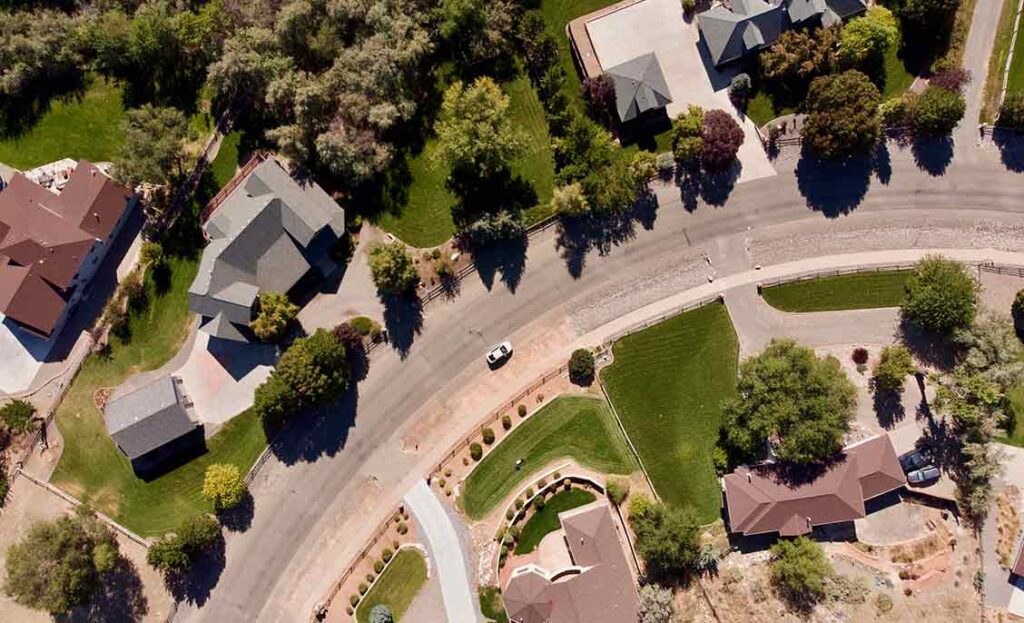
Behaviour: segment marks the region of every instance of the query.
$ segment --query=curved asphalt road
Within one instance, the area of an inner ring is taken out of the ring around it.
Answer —
[[[1024,214],[1024,176],[1009,171],[1001,164],[997,153],[966,146],[966,155],[951,163],[940,178],[918,167],[911,153],[893,148],[881,167],[884,184],[872,175],[867,189],[864,169],[782,171],[778,176],[737,186],[723,207],[700,205],[691,213],[682,206],[678,188],[659,188],[659,206],[650,230],[638,225],[634,237],[620,245],[610,245],[606,254],[589,253],[578,276],[572,276],[555,243],[556,230],[550,230],[531,241],[523,274],[513,294],[497,275],[490,291],[476,277],[467,277],[455,302],[428,307],[422,329],[404,360],[393,351],[375,353],[369,376],[359,385],[358,415],[352,428],[337,423],[350,414],[337,414],[313,430],[292,427],[293,437],[287,441],[279,459],[271,459],[255,485],[255,514],[248,530],[227,538],[226,565],[209,594],[202,590],[179,610],[178,620],[221,622],[250,621],[308,621],[311,604],[323,594],[324,579],[340,572],[346,560],[332,560],[330,569],[310,563],[333,539],[362,538],[336,523],[350,496],[368,476],[365,464],[375,449],[398,441],[397,431],[457,375],[483,368],[481,354],[485,347],[559,309],[571,299],[604,291],[639,274],[647,274],[676,263],[691,246],[706,247],[729,235],[769,226],[775,229],[827,218],[821,212],[849,219],[901,213],[919,216],[923,225],[936,218],[968,220],[984,211]],[[414,455],[384,467],[396,473],[413,472]],[[398,504],[400,493],[383,488],[375,495]],[[813,196],[813,207],[802,194]]]

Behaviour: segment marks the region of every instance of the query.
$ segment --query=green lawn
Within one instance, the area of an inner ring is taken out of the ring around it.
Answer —
[[[712,460],[712,451],[719,437],[722,402],[734,395],[737,370],[738,342],[724,303],[714,303],[672,318],[615,342],[613,347],[614,363],[601,372],[604,385],[659,496],[669,504],[694,507],[701,523],[711,523],[720,517],[721,493]]]
[[[504,608],[503,601],[500,590],[497,586],[487,586],[478,588],[478,593],[481,610],[484,617],[495,623],[508,623],[508,618]]]
[[[981,115],[981,122],[993,122],[998,115],[999,101],[1003,85],[1005,68],[1008,58],[1013,29],[1017,21],[1016,9],[1018,3],[1014,0],[1003,0],[998,26],[989,61],[983,97],[983,105]]]
[[[233,177],[238,167],[239,145],[243,135],[242,131],[234,131],[223,137],[216,159],[210,164],[210,172],[218,188],[223,188]]]
[[[123,139],[120,124],[124,115],[122,100],[122,88],[101,78],[94,78],[83,93],[56,100],[51,103],[50,108],[31,128],[19,136],[0,139],[0,162],[24,170],[63,158],[84,159],[95,162],[112,161]]]
[[[905,283],[912,271],[881,271],[819,278],[769,287],[762,290],[762,298],[771,306],[786,312],[812,312],[836,310],[862,309],[899,306],[903,300]]]
[[[772,96],[767,92],[763,90],[755,90],[753,95],[748,102],[746,113],[749,118],[754,122],[756,126],[761,127],[767,123],[780,116],[797,111],[794,107],[785,106],[776,104]]]
[[[908,71],[903,61],[898,54],[900,45],[891,45],[887,51],[884,58],[885,81],[882,90],[882,99],[887,100],[900,95],[909,89],[915,79],[914,75]]]
[[[519,485],[545,465],[561,458],[571,458],[595,470],[612,474],[630,474],[638,467],[606,403],[600,399],[583,396],[562,396],[554,400],[524,421],[487,454],[469,475],[464,484],[460,501],[468,516],[473,519],[481,519]],[[515,464],[518,459],[523,459],[523,465],[517,470]]]
[[[374,606],[381,604],[387,605],[396,621],[401,621],[404,613],[427,580],[427,568],[425,559],[417,549],[406,548],[399,551],[378,580],[360,602],[356,612],[357,622],[362,623],[369,623],[370,613]]]
[[[1007,79],[1007,92],[1018,93],[1024,91],[1024,36],[1019,34],[1015,43],[1013,50],[1013,57]]]
[[[91,355],[83,365],[57,412],[56,419],[65,447],[51,481],[144,536],[162,534],[174,528],[184,516],[202,511],[212,511],[212,507],[201,498],[200,492],[205,469],[211,463],[234,463],[245,473],[266,445],[263,427],[255,413],[246,412],[231,421],[207,442],[208,453],[148,483],[135,476],[128,461],[118,451],[106,431],[101,413],[94,405],[93,399],[96,389],[115,387],[136,372],[158,368],[176,353],[186,336],[188,324],[187,290],[196,272],[197,259],[170,256],[171,286],[165,294],[157,296],[151,279],[147,283],[151,302],[145,310],[131,316],[131,339],[127,343],[112,337],[110,358]]]
[[[407,194],[395,209],[383,211],[378,225],[394,234],[405,243],[422,248],[437,246],[448,240],[456,232],[450,211],[456,199],[446,188],[445,183],[449,169],[433,159],[438,145],[432,136],[420,152],[406,161],[410,183],[406,190]],[[512,170],[530,183],[537,195],[537,205],[526,212],[527,223],[537,222],[550,214],[549,204],[554,186],[554,159],[545,115],[537,94],[528,78],[521,76],[501,85],[510,100],[510,115],[514,126],[526,135],[526,147],[523,155],[513,162]],[[446,82],[442,79],[438,88],[443,90]]]
[[[545,536],[559,529],[561,526],[558,514],[593,502],[596,498],[594,494],[584,489],[573,488],[573,489],[559,491],[545,502],[544,508],[530,516],[522,529],[519,540],[516,545],[515,554],[520,555],[526,554],[535,550]]]
[[[1024,447],[1024,386],[1019,386],[1010,390],[1005,394],[1010,403],[1010,410],[1014,415],[1014,425],[1012,430],[1007,430],[1005,436],[998,440],[1008,444],[1020,447]]]

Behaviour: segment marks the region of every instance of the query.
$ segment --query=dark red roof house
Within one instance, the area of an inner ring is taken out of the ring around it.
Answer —
[[[56,194],[34,183],[22,174],[15,174],[0,195],[0,313],[20,326],[39,336],[48,337],[59,327],[69,302],[84,283],[85,269],[98,262],[106,248],[107,241],[113,236],[135,198],[131,190],[116,183],[91,163],[81,161],[75,168],[62,192]]]
[[[732,532],[748,536],[769,533],[778,533],[782,536],[796,536],[810,533],[815,526],[851,521],[865,516],[865,501],[905,486],[906,480],[897,456],[888,436],[880,435],[845,448],[842,455],[813,480],[795,484],[780,477],[772,466],[741,467],[723,478],[729,527]]]

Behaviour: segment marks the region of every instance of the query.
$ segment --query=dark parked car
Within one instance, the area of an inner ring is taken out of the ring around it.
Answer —
[[[930,460],[921,452],[916,450],[904,454],[899,457],[899,461],[905,473],[908,473],[915,470],[919,470],[930,465]]]
[[[936,466],[929,465],[929,466],[910,472],[907,476],[908,482],[913,485],[926,483],[938,479],[941,475],[940,471]]]

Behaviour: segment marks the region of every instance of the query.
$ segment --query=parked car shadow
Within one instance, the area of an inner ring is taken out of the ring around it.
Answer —
[[[911,144],[911,149],[916,165],[934,177],[942,176],[952,161],[954,142],[951,136],[940,136],[938,137],[916,137]]]
[[[149,611],[148,603],[143,590],[143,585],[135,564],[130,560],[121,556],[112,572],[104,575],[98,591],[89,604],[76,608],[69,615],[55,617],[56,621],[70,623],[134,623],[142,620]]]
[[[993,132],[993,140],[1000,152],[1002,162],[1007,169],[1016,172],[1024,172],[1024,137],[1018,133],[1008,129],[995,128]]]
[[[799,191],[806,201],[807,206],[813,210],[818,211],[828,218],[836,218],[850,213],[862,202],[870,185],[870,179],[873,168],[872,158],[865,156],[852,157],[845,160],[833,162],[821,159],[805,148],[795,170]]]
[[[637,224],[649,231],[656,221],[658,204],[657,197],[652,193],[646,193],[631,208],[619,214],[603,215],[589,215],[578,217],[566,217],[559,222],[556,240],[556,246],[565,262],[570,275],[576,280],[580,277],[586,262],[586,255],[595,249],[601,256],[607,255],[614,247],[629,241],[635,237]]]
[[[401,296],[381,294],[380,298],[384,306],[384,320],[385,328],[388,334],[388,339],[393,347],[403,359],[407,356],[410,349],[417,336],[422,332],[423,314],[422,303],[417,295]]]
[[[232,532],[244,532],[248,530],[251,525],[254,514],[254,499],[250,492],[246,492],[242,502],[235,507],[217,512],[217,517],[222,526],[226,529]]]
[[[222,534],[210,549],[202,554],[191,566],[187,572],[178,574],[170,574],[165,577],[165,586],[176,601],[183,601],[201,607],[207,602],[213,589],[218,583],[226,564],[225,549],[225,542]]]

